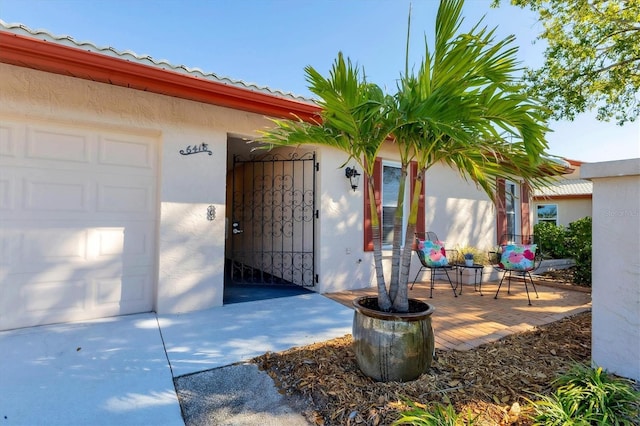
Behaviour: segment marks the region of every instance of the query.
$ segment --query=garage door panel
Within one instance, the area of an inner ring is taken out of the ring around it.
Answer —
[[[0,158],[5,157],[17,157],[17,153],[18,141],[24,139],[24,127],[7,123],[0,123]]]
[[[15,178],[13,177],[2,174],[0,177],[0,211],[8,211],[14,209],[15,189]]]
[[[15,229],[3,228],[0,232],[0,264],[6,266],[11,273],[22,273],[36,267],[41,269],[50,268],[58,264],[84,264],[96,261],[95,268],[102,267],[107,264],[149,265],[153,264],[153,252],[154,228],[153,224],[132,222],[121,224],[124,226],[103,228],[56,227],[45,222],[32,229],[24,229],[28,224],[17,225]]]
[[[85,319],[148,311],[152,310],[153,283],[155,278],[153,262],[146,256],[130,256],[117,251],[119,243],[128,246],[125,240],[114,238],[115,231],[83,230],[89,243],[97,237],[102,242],[93,246],[99,247],[100,255],[92,258],[88,252],[84,257],[82,251],[91,252],[91,247],[83,248],[83,235],[79,230],[69,236],[67,244],[59,244],[45,251],[39,250],[34,237],[27,245],[19,262],[5,265],[6,278],[0,296],[4,301],[2,311],[13,315],[0,315],[0,327],[9,328]],[[51,232],[39,232],[45,238],[50,238]],[[147,247],[144,242],[131,245]]]
[[[146,224],[139,224],[134,227],[110,228],[96,229],[92,230],[95,234],[91,240],[94,242],[93,247],[95,247],[94,256],[97,261],[108,261],[115,258],[121,259],[124,264],[133,265],[146,265],[150,264],[153,257],[151,240],[153,242],[153,227]]]
[[[118,279],[96,279],[96,285],[95,300],[97,305],[105,306],[110,305],[114,306],[119,304],[122,299],[123,288],[122,281]]]
[[[21,229],[6,229],[3,223],[3,228],[0,232],[0,252],[2,256],[0,263],[8,273],[19,273],[28,272],[35,267],[39,268],[54,265],[58,263],[82,263],[87,261],[88,232],[84,229],[58,229],[54,230],[41,228],[29,230]]]
[[[6,227],[6,223],[3,223],[0,232],[0,265],[5,273],[7,275],[9,271],[8,267],[12,265],[16,266],[22,257],[24,240],[24,233],[18,230],[8,229]]]
[[[74,221],[79,219],[67,214],[76,212],[91,220],[128,219],[148,220],[149,216],[155,214],[155,192],[154,179],[150,177],[133,177],[129,175],[108,176],[110,175],[95,176],[89,181],[78,181],[79,177],[77,172],[62,170],[48,172],[44,170],[33,171],[18,167],[13,176],[1,176],[0,181],[0,210],[5,211],[4,219],[24,219],[26,214],[40,218],[45,217],[70,221]],[[90,217],[85,214],[92,213]]]
[[[92,141],[92,136],[83,132],[70,130],[62,128],[28,126],[27,131],[26,158],[51,160],[67,162],[90,163],[92,155],[91,149]]]
[[[123,255],[125,234],[124,228],[120,227],[116,228],[94,229],[95,234],[94,238],[97,239],[95,257],[103,259],[107,258],[111,258]]]
[[[67,228],[63,229],[42,229],[23,231],[23,249],[19,258],[21,264],[28,265],[35,263],[44,263],[48,264],[63,263],[85,263],[88,259],[89,233],[87,229],[78,229]]]
[[[154,228],[152,224],[136,224],[136,226],[126,226],[118,228],[99,228],[95,229],[97,241],[97,250],[96,257],[103,261],[106,257],[121,256],[128,264],[148,264],[153,255],[152,250],[153,233],[155,232]]]
[[[119,313],[121,309],[127,311],[130,307],[135,306],[141,309],[151,309],[148,300],[150,285],[150,281],[148,271],[143,271],[142,273],[125,275],[120,279],[99,278],[95,279],[95,296],[94,301],[96,306],[105,309],[112,307],[114,314]]]
[[[156,186],[157,140],[143,136],[50,123],[36,124],[1,119],[0,132],[0,269],[0,329],[4,329],[149,311],[153,308],[157,256],[155,249],[157,226]]]
[[[74,178],[70,176],[60,176],[60,174],[55,174],[45,180],[43,175],[39,180],[38,177],[33,177],[25,178],[24,183],[24,209],[27,211],[37,211],[45,214],[49,211],[80,212],[88,212],[91,210],[90,205],[91,201],[90,197],[91,187],[91,183],[84,183],[74,182]]]
[[[140,138],[110,137],[101,137],[99,141],[99,149],[98,164],[121,166],[132,168],[150,169],[154,166],[155,156],[155,150],[153,144]]]
[[[106,172],[113,175],[115,167],[118,173],[126,173],[138,175],[154,175],[153,171],[156,167],[158,149],[156,140],[145,136],[110,133],[97,133],[91,129],[78,129],[52,125],[42,126],[3,122],[0,126],[0,165],[4,164],[34,168],[45,168],[66,169],[96,173]]]
[[[39,325],[73,320],[81,316],[86,310],[86,296],[87,280],[83,278],[62,281],[26,274],[11,275],[11,280],[0,288],[0,324],[4,330],[31,325]]]
[[[48,281],[29,281],[20,287],[20,297],[19,302],[24,313],[29,316],[36,314],[41,318],[48,316],[50,317],[62,314],[66,315],[70,311],[78,311],[78,313],[85,309],[87,281],[82,279],[80,280]]]
[[[153,197],[148,186],[140,186],[109,184],[99,185],[97,209],[98,212],[121,213],[137,213],[148,214],[152,209],[151,201]]]
[[[110,286],[102,285],[102,293],[98,297],[97,284],[98,280],[78,279],[80,280],[50,281],[28,281],[22,284],[12,297],[13,305],[4,308],[3,312],[11,312],[11,315],[0,315],[0,323],[5,328],[13,328],[22,327],[26,324],[33,325],[38,325],[81,320],[147,311],[151,309],[150,303],[146,298],[149,293],[133,286],[123,291],[122,281],[112,280]]]

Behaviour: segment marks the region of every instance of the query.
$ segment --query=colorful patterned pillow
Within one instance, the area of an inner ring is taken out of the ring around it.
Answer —
[[[502,251],[501,260],[499,266],[504,269],[523,271],[529,271],[533,269],[534,265],[535,252],[538,245],[535,244],[529,244],[525,245],[519,244],[511,244],[503,246]]]
[[[418,253],[424,258],[424,260],[427,266],[433,267],[448,266],[448,261],[446,257],[446,251],[443,242],[439,241],[422,240],[418,240],[418,250],[422,253]]]

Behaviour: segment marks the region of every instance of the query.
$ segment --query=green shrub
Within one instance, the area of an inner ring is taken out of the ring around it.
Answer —
[[[638,424],[640,393],[634,390],[631,381],[610,375],[605,372],[600,368],[594,369],[578,363],[566,373],[554,381],[555,391],[550,397],[544,396],[539,400],[532,403],[534,425],[569,425],[580,426],[603,425],[622,426]]]
[[[576,263],[573,279],[574,283],[587,286],[591,286],[592,282],[592,221],[591,217],[585,217],[569,224],[568,228],[566,232],[565,244],[570,257],[574,259]]]
[[[456,412],[455,408],[450,404],[446,407],[439,404],[434,404],[427,406],[421,405],[411,402],[406,402],[410,407],[410,409],[402,413],[400,418],[391,425],[396,426],[402,425],[425,426],[462,426],[460,425],[471,426],[474,424],[477,417],[472,417],[470,411],[465,415]]]
[[[559,225],[555,225],[551,223],[545,222],[534,225],[534,238],[540,252],[544,258],[556,259],[569,257],[575,260],[576,264],[573,276],[574,283],[585,286],[591,286],[592,280],[591,267],[592,269],[592,221],[591,217],[585,217],[569,224],[567,228]]]
[[[537,244],[538,250],[544,258],[559,259],[568,257],[568,254],[565,243],[566,231],[563,226],[547,222],[542,222],[534,225],[534,240]]]

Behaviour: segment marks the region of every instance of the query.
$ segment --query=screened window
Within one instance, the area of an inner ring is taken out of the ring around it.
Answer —
[[[537,206],[537,223],[541,223],[545,222],[552,223],[555,225],[558,225],[558,208],[557,204],[542,204]]]
[[[397,210],[398,198],[400,188],[401,170],[399,162],[384,160],[380,158],[376,158],[373,172],[377,210],[379,215],[381,236],[384,250],[392,248],[393,238],[393,223],[395,214]],[[416,163],[412,161],[409,165],[407,170],[408,176],[403,196],[404,204],[403,219],[400,242],[401,245],[405,243],[404,231],[406,230],[410,208],[410,199],[415,183],[415,178],[418,172]],[[371,216],[368,193],[365,191],[363,195],[365,200],[364,219],[365,225],[364,230],[364,251],[373,251],[373,231],[370,226]],[[416,232],[424,232],[424,185],[418,202]]]
[[[518,201],[518,185],[515,183],[507,181],[505,184],[505,199],[506,215],[507,233],[509,237],[509,240],[514,240],[514,236],[520,234],[519,229],[519,223],[520,207]]]
[[[393,228],[395,215],[398,208],[398,194],[400,189],[401,171],[400,166],[392,163],[391,164],[383,163],[382,170],[382,216],[381,220],[382,226],[382,246],[388,246],[392,245],[394,234]]]

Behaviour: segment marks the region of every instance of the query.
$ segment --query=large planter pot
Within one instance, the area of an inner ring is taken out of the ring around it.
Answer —
[[[377,297],[366,296],[354,299],[353,346],[359,367],[364,374],[378,381],[397,381],[404,382],[414,380],[427,371],[431,365],[433,358],[435,341],[431,323],[431,316],[435,309],[431,305],[415,299],[410,299],[410,312],[406,313],[383,312],[377,309]]]

